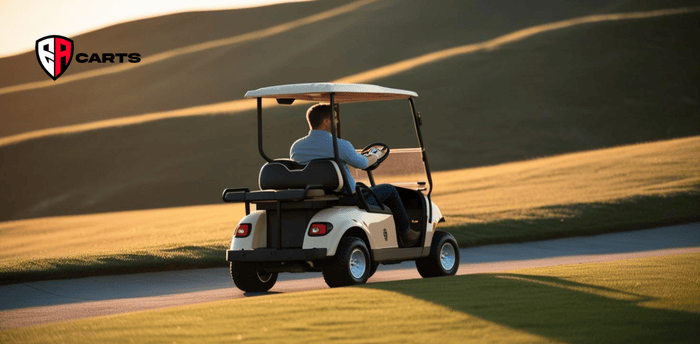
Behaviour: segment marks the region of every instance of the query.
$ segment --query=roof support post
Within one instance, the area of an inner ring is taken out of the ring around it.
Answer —
[[[339,166],[341,166],[341,162],[339,157],[337,140],[338,136],[336,125],[337,125],[335,117],[332,111],[331,116],[332,129],[331,129],[333,141],[334,159]],[[335,93],[330,93],[330,106],[333,112],[335,108]]]
[[[408,98],[414,119],[416,133],[419,143],[421,149],[422,159],[424,163],[429,184],[429,188],[427,196],[429,203],[429,215],[428,222],[432,222],[432,206],[431,195],[433,187],[433,183],[430,169],[426,152],[424,144],[420,127],[422,126],[422,121],[420,117],[420,113],[416,111],[414,101],[412,97]]]
[[[341,129],[340,109],[340,108],[339,104],[335,104],[334,110],[337,117],[337,134],[338,138],[342,138]]]
[[[354,190],[351,190],[348,184],[348,179],[346,175],[345,176],[345,171],[342,167],[344,163],[339,157],[338,144],[338,134],[336,126],[336,121],[335,117],[333,113],[331,113],[331,120],[332,126],[331,131],[333,143],[334,160],[339,167],[341,167],[341,174],[343,178],[344,184],[344,189],[346,194],[351,195],[353,194]],[[336,93],[332,92],[329,94],[330,98],[330,106],[332,111],[336,108],[335,99],[335,94]]]
[[[263,131],[262,126],[263,128],[262,119],[262,99],[261,97],[257,97],[257,107],[258,129],[258,149],[261,156],[262,157],[268,162],[272,162],[273,160],[267,156],[265,154],[263,150]]]

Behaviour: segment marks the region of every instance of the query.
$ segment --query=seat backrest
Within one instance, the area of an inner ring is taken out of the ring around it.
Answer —
[[[312,160],[305,166],[288,159],[279,159],[272,162],[267,163],[261,168],[259,176],[259,186],[261,190],[270,189],[280,190],[293,189],[303,189],[309,185],[321,185],[324,191],[335,192],[341,191],[344,185],[341,170],[333,159]]]

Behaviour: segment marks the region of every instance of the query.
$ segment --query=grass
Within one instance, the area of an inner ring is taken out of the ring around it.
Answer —
[[[493,221],[486,221],[446,228],[458,241],[460,247],[468,247],[495,244],[544,240],[576,236],[591,235],[651,228],[700,221],[700,193],[694,192],[660,196],[643,196],[609,202],[584,203],[528,209],[531,213],[541,215],[519,218],[524,214],[517,212],[509,212],[486,215],[505,218]]]
[[[6,284],[40,280],[83,277],[88,276],[225,266],[225,252],[236,224],[245,214],[243,206],[226,204],[213,206],[199,206],[58,217],[13,221],[0,224],[0,284]]]
[[[700,264],[700,254],[683,255],[636,259],[612,262],[519,270],[507,273],[471,275],[433,280],[421,280],[375,284],[367,287],[393,291],[423,299],[518,330],[524,331],[551,339],[572,343],[613,342],[695,342],[700,334]]]
[[[456,342],[468,335],[477,335],[483,338],[494,332],[514,342],[534,342],[543,339],[532,335],[511,330],[504,326],[481,320],[448,308],[392,292],[357,288],[343,288],[330,290],[276,295],[202,304],[156,311],[148,311],[119,316],[97,318],[60,324],[0,331],[0,341],[7,342],[37,343],[43,342],[82,343],[113,342],[216,343],[241,341],[263,343],[385,343],[399,340],[415,343],[428,343],[438,341]]]
[[[452,232],[462,247],[488,244],[547,239],[639,229],[700,220],[700,154],[700,136],[572,154],[474,169],[440,172],[434,174],[435,185],[434,199],[446,217],[448,226],[440,228]],[[225,266],[224,253],[236,224],[244,214],[243,206],[224,204],[18,220],[0,223],[0,283],[4,284],[46,279],[68,278],[95,275],[204,267]]]
[[[370,284],[362,287],[269,295],[73,321],[0,331],[0,341],[31,343],[59,342],[64,343],[155,342],[199,343],[237,341],[256,342],[314,343],[318,342],[363,343],[403,342],[410,343],[475,343],[624,342],[647,343],[666,342],[695,342],[700,332],[700,254],[686,254],[601,263],[519,270],[509,272]]]
[[[228,247],[222,244],[200,245],[153,249],[147,250],[130,250],[109,254],[85,254],[62,257],[44,258],[7,259],[0,262],[0,274],[2,278],[0,284],[10,284],[44,280],[77,278],[104,275],[130,274],[137,273],[215,267],[221,267],[228,264],[225,260],[225,251]]]
[[[435,188],[433,200],[439,205],[447,221],[448,230],[453,233],[462,246],[469,246],[518,241],[537,240],[639,229],[700,220],[700,153],[700,137],[689,138],[618,147],[464,170],[435,173]]]
[[[169,249],[191,245],[202,246],[227,244],[238,221],[246,214],[242,205],[221,204],[221,205],[182,207],[85,215],[54,217],[14,221],[0,223],[0,235],[3,239],[0,245],[0,259],[49,258],[83,255],[111,254],[153,249]]]
[[[700,136],[689,138],[623,146],[470,169],[441,172],[435,174],[434,200],[445,214],[450,225],[490,222],[506,219],[530,219],[544,217],[565,217],[570,214],[552,212],[548,207],[582,204],[608,203],[646,196],[655,197],[700,191],[700,143]]]

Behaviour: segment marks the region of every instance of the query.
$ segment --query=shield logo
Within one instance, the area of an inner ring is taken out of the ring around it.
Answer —
[[[57,35],[50,35],[37,40],[35,49],[37,58],[42,69],[55,81],[64,73],[72,61],[74,49],[74,43],[72,39]]]

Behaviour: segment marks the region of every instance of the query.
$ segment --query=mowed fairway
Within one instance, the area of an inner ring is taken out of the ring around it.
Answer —
[[[645,228],[658,225],[688,222],[698,218],[700,181],[700,136],[572,154],[474,169],[440,172],[434,173],[435,187],[433,200],[439,205],[447,219],[445,230],[452,232],[458,239],[461,246],[561,237]],[[0,223],[0,274],[3,283],[105,274],[226,265],[224,254],[234,228],[245,213],[241,205],[215,205],[42,218]]]
[[[472,169],[442,172],[437,175],[433,199],[440,207],[455,235],[462,246],[526,240],[537,240],[578,235],[647,228],[700,218],[700,137],[688,138],[591,151]]]
[[[371,284],[360,288],[347,288],[266,296],[96,318],[0,331],[0,341],[5,342],[41,343],[51,342],[72,343],[150,342],[200,343],[237,341],[254,342],[316,343],[333,341],[341,343],[396,342],[420,343],[433,342],[467,343],[500,342],[505,343],[560,342],[579,343],[602,342],[618,343],[624,341],[639,343],[674,342],[695,342],[700,331],[700,254],[694,253],[601,263],[518,270],[501,273]]]

